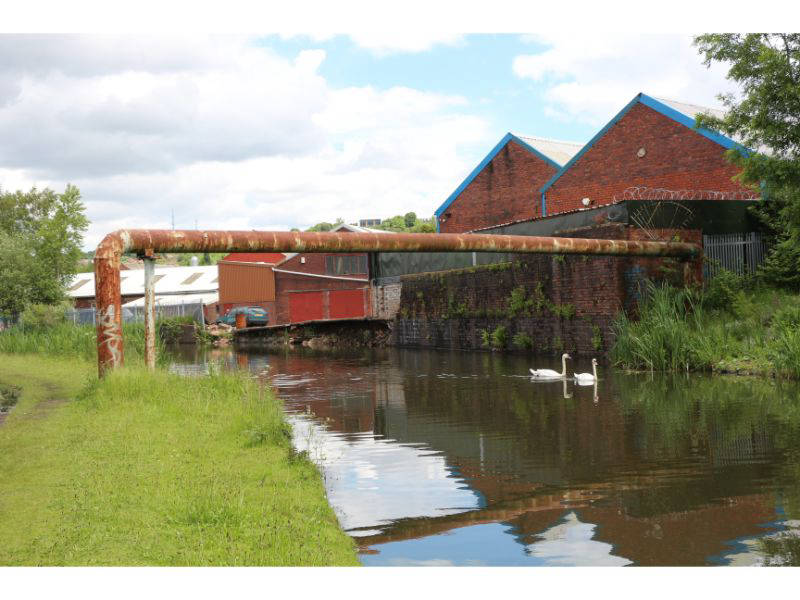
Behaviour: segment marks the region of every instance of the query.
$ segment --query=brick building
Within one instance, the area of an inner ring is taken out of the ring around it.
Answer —
[[[369,317],[372,313],[369,280],[369,262],[367,253],[288,253],[277,255],[260,255],[231,254],[219,262],[220,308],[223,314],[235,306],[257,305],[267,309],[270,326],[313,321]],[[337,227],[332,231],[345,231],[390,233],[344,224]]]
[[[540,190],[545,216],[621,200],[626,189],[634,187],[662,188],[672,190],[716,191],[733,193],[750,191],[732,180],[739,170],[725,159],[725,151],[737,145],[732,139],[708,130],[695,128],[695,118],[700,112],[722,116],[721,111],[668,100],[656,99],[641,93],[630,102],[554,175]]]
[[[622,200],[626,190],[636,187],[654,189],[726,192],[729,196],[750,191],[731,179],[739,172],[725,157],[725,151],[738,145],[733,139],[708,130],[695,128],[695,118],[700,112],[722,117],[721,111],[670,100],[658,99],[639,93],[585,145],[540,140],[507,134],[436,212],[438,230],[442,232],[463,232],[608,204]]]
[[[541,215],[539,203],[535,202],[539,195],[539,189],[576,153],[581,149],[582,144],[512,134],[508,132],[436,211],[437,228],[440,232],[457,233],[507,222],[532,218]]]

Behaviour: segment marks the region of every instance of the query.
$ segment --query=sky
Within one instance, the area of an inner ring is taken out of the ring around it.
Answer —
[[[91,224],[85,238],[85,249],[94,248],[105,233],[121,228],[170,228],[174,228],[284,230],[342,218],[347,222],[413,212],[428,218],[507,132],[585,143],[638,92],[718,108],[717,94],[734,90],[723,67],[705,68],[689,34],[645,34],[632,31],[624,33],[489,34],[364,32],[347,35],[266,34],[0,34],[0,187],[7,191],[47,186],[61,192],[68,182],[79,187]]]

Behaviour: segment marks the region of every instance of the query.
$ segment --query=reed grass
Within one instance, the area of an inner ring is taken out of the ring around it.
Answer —
[[[646,299],[641,303],[639,319],[634,321],[622,313],[614,325],[615,340],[610,357],[616,364],[626,368],[659,371],[734,371],[794,378],[800,378],[800,296],[777,290],[761,287],[737,290],[726,303],[719,303],[716,294],[713,302],[708,302],[706,292],[650,284],[646,292]]]
[[[62,323],[46,327],[16,326],[0,332],[0,353],[19,354],[33,354],[96,361],[97,353],[96,328],[91,325],[76,325],[69,323]],[[125,360],[131,364],[143,364],[144,354],[144,325],[140,323],[124,323],[122,328]],[[164,357],[162,341],[156,335],[157,356]]]

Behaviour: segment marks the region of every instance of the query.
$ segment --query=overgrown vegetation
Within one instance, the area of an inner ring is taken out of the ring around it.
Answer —
[[[523,332],[518,332],[513,336],[512,341],[514,345],[518,348],[523,349],[532,349],[533,345],[533,340],[530,335]]]
[[[78,358],[89,361],[96,361],[96,328],[91,325],[75,325],[65,322],[49,325],[24,323],[24,316],[21,324],[0,332],[0,353],[45,355],[55,357]],[[140,323],[123,323],[123,338],[126,364],[143,364],[144,350],[144,325]],[[156,336],[158,361],[164,361],[163,342]]]
[[[0,565],[356,565],[353,541],[340,529],[326,498],[319,473],[311,462],[293,452],[279,399],[244,375],[214,373],[210,377],[184,378],[158,369],[154,374],[139,367],[120,368],[99,382],[94,376],[94,364],[85,361],[6,355],[0,356],[0,381],[14,381],[23,389],[18,403],[0,430]]]
[[[502,325],[498,325],[492,332],[490,337],[490,341],[492,348],[497,349],[503,349],[506,345],[508,336],[506,327]]]
[[[769,254],[761,270],[762,277],[771,285],[800,292],[800,136],[797,118],[800,110],[800,33],[707,34],[696,37],[694,42],[703,56],[705,64],[720,63],[728,68],[727,78],[736,83],[742,93],[718,96],[727,109],[723,119],[700,114],[697,124],[717,130],[742,141],[743,146],[751,150],[746,152],[735,146],[728,151],[728,158],[742,170],[737,180],[743,184],[761,192],[763,200],[754,211],[771,237]]]
[[[618,365],[628,368],[667,371],[683,370],[741,372],[800,378],[800,296],[753,282],[747,283],[735,275],[728,273],[714,278],[705,292],[694,289],[681,289],[650,284],[640,308],[640,319],[634,322],[622,313],[614,325],[615,341],[611,357]]]
[[[596,325],[592,325],[592,336],[591,340],[593,348],[597,351],[601,351],[603,347],[603,339],[602,332],[599,326]]]

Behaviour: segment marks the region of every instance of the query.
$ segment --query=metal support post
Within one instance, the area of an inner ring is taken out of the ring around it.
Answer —
[[[143,258],[144,262],[145,291],[144,302],[145,346],[145,363],[148,369],[155,370],[156,349],[155,351],[155,310],[154,287],[154,276],[155,260],[153,256],[152,250],[148,250]]]

